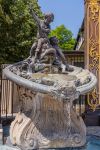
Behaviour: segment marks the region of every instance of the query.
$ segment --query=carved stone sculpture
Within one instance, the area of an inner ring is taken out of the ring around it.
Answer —
[[[33,46],[31,50],[30,55],[27,59],[23,61],[9,66],[4,69],[4,73],[8,79],[16,83],[19,87],[19,99],[20,103],[19,104],[20,110],[15,119],[12,123],[10,129],[10,139],[13,145],[17,145],[20,149],[21,148],[25,150],[43,148],[52,148],[75,147],[79,147],[84,145],[86,141],[86,128],[84,123],[82,119],[75,111],[73,107],[73,101],[78,98],[80,94],[85,94],[90,91],[95,87],[97,81],[95,76],[87,70],[77,67],[68,65],[63,54],[58,46],[58,42],[55,36],[48,40],[46,33],[43,37],[40,33],[40,37],[37,42]],[[39,44],[41,45],[38,51],[37,51]],[[39,32],[43,30],[40,27]],[[34,13],[32,14],[36,17]],[[39,43],[40,41],[41,38],[41,43]],[[36,21],[39,22],[39,20]]]

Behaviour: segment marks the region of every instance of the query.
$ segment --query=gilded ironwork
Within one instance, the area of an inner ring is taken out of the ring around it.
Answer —
[[[88,93],[88,103],[90,107],[91,107],[94,112],[95,110],[98,105],[98,100],[99,96],[98,98],[99,94],[98,96],[97,92],[95,88],[89,95]]]
[[[100,2],[100,0],[85,0],[86,16],[85,15],[86,19],[85,25],[86,41],[86,49],[87,53],[86,51],[87,57],[86,55],[87,62],[86,60],[87,65],[86,63],[88,69],[96,75],[98,80],[99,81],[99,77],[100,71],[99,67],[100,67],[100,37],[99,33],[100,29],[99,30],[100,26],[99,28],[100,20],[100,6],[98,2]],[[88,95],[88,103],[93,110],[95,110],[99,103],[99,100],[100,86],[98,81],[98,84],[96,88],[92,91],[93,92]]]
[[[91,71],[95,69],[97,71],[99,71],[99,52],[97,50],[98,46],[98,42],[96,40],[90,39],[89,44],[89,58],[91,59],[91,63],[89,63],[89,68]]]
[[[86,3],[92,3],[90,4],[95,3],[97,3],[99,1],[100,1],[100,0],[89,0],[85,0]]]

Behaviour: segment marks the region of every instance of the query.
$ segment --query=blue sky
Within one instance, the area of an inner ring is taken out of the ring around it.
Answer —
[[[74,36],[75,37],[76,37],[79,29],[81,25],[84,15],[84,0],[38,0],[38,2],[41,7],[41,9],[43,13],[47,12],[51,12],[54,13],[55,17],[54,21],[51,25],[51,28],[54,29],[55,27],[60,25],[63,24],[69,29],[71,30]]]

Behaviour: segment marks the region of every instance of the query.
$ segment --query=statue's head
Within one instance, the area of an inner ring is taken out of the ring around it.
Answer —
[[[46,13],[45,15],[44,13],[45,20],[48,24],[49,23],[53,22],[54,18],[54,14],[52,13]]]
[[[59,42],[59,41],[56,36],[52,36],[54,37],[50,37],[49,40],[51,45],[53,46],[58,44]]]

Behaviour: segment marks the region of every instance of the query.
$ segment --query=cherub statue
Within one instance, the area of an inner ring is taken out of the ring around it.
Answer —
[[[66,61],[66,59],[63,53],[62,52],[62,51],[58,45],[59,41],[56,37],[55,35],[54,37],[52,37],[48,40],[50,40],[50,43],[52,46],[56,51],[56,58],[53,64],[55,64],[55,65],[59,63],[62,69],[62,71],[63,73],[67,71],[71,71],[69,72],[73,71],[73,69],[71,66],[70,68]]]
[[[49,32],[50,34],[50,23],[53,22],[54,18],[54,15],[51,13],[44,14],[44,20],[39,19],[38,16],[37,16],[32,8],[33,7],[30,7],[30,11],[34,20],[35,20],[38,26],[37,41],[38,42],[33,43],[33,44],[30,51],[30,56],[33,57],[34,60],[32,61],[35,62],[36,61],[38,54],[39,53],[42,46],[45,42],[46,41],[48,40],[49,43],[48,36]],[[34,58],[33,56],[34,53]],[[35,54],[34,52],[35,50]]]
[[[51,44],[50,46],[50,42],[48,38],[47,40],[45,37],[43,44],[42,42],[40,49],[37,54],[36,61],[37,62],[31,61],[30,65],[29,63],[29,67],[30,69],[29,69],[32,73],[31,69],[32,70],[32,67],[34,71],[35,66],[40,66],[40,64],[46,67],[47,65],[48,67],[48,62],[50,66],[51,65],[52,65],[49,61],[49,56],[52,55],[55,60],[56,58],[56,49],[53,48]],[[36,48],[35,46],[34,48]],[[45,66],[44,64],[45,62]]]
[[[69,67],[69,65],[68,65],[64,56],[61,50],[58,45],[58,39],[55,37],[51,37],[49,40],[48,35],[50,32],[50,24],[54,19],[54,15],[51,13],[45,14],[44,16],[44,20],[39,19],[38,16],[37,16],[31,6],[30,9],[30,10],[34,20],[36,21],[38,26],[37,41],[34,43],[33,44],[31,48],[30,53],[31,61],[32,61],[29,66],[31,70],[32,66],[34,68],[35,63],[43,63],[44,60],[47,55],[48,57],[51,53],[54,57],[54,60],[53,65],[55,65],[60,68],[61,68],[62,72],[66,73],[64,72],[68,71],[73,71],[73,68]]]

